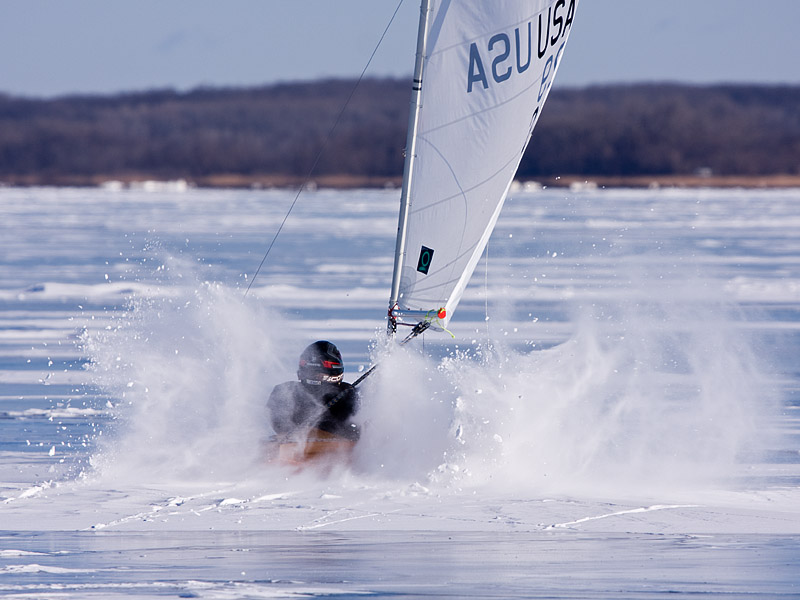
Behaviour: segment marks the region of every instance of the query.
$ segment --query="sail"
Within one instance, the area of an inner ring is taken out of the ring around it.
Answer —
[[[403,254],[396,260],[390,319],[413,324],[427,319],[442,329],[447,325],[484,250],[555,77],[572,25],[578,0],[430,0],[423,3],[423,12],[430,5],[427,23],[420,26],[424,61],[418,77],[422,80],[415,132],[407,145],[414,156],[407,157],[406,176],[413,175],[404,184],[405,216],[402,210],[397,249]]]

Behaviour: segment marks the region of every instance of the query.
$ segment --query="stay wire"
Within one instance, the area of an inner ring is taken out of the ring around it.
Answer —
[[[299,188],[290,206],[269,245],[245,292],[244,296],[246,297],[263,267],[275,243],[294,208],[301,194],[309,182],[333,134],[359,86],[398,13],[404,1],[400,0],[355,84],[354,85],[315,157],[311,167]]]

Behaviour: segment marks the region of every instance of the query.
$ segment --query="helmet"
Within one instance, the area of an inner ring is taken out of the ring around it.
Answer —
[[[341,354],[334,344],[327,341],[318,341],[305,348],[300,357],[297,375],[301,382],[313,385],[319,385],[324,382],[329,383],[339,383],[343,380],[344,367]]]

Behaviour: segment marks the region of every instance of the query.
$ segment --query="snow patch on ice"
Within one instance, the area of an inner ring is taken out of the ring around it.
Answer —
[[[91,569],[69,568],[41,565],[34,563],[24,565],[8,565],[4,567],[0,567],[0,573],[16,574],[25,573],[37,573],[60,574],[83,573],[92,573],[98,571],[95,569]]]
[[[104,300],[137,296],[138,297],[169,297],[180,293],[173,288],[143,283],[122,281],[118,282],[107,282],[99,284],[88,284],[45,282],[19,290],[0,290],[0,300],[25,300],[26,302],[70,299],[79,301],[84,300]]]
[[[108,411],[90,408],[62,407],[64,408],[43,409],[33,408],[20,411],[7,411],[0,414],[9,418],[44,418],[55,419],[84,418],[88,416],[94,416],[109,415]]]
[[[0,550],[0,558],[12,558],[28,556],[46,556],[46,553],[20,550]]]

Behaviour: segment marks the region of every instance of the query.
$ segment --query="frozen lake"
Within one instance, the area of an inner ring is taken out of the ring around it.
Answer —
[[[670,594],[721,597],[800,597],[800,204],[800,190],[542,190],[513,193],[446,335],[429,333],[407,350],[384,355],[383,336],[399,196],[396,190],[304,193],[246,298],[244,292],[295,194],[284,191],[197,190],[155,185],[144,190],[0,188],[0,594],[22,598],[198,597],[203,598],[346,597],[655,598]],[[351,466],[300,474],[263,463],[259,442],[270,434],[264,404],[272,385],[294,377],[296,356],[310,341],[333,340],[344,353],[350,381],[376,358],[382,366],[364,385],[363,436]]]

